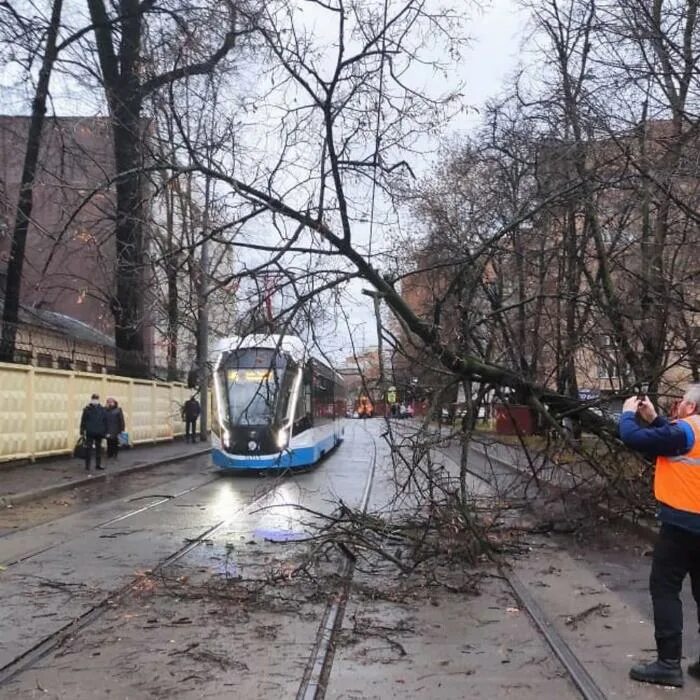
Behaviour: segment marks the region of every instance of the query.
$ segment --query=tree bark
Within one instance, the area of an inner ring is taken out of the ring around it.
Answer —
[[[57,55],[57,39],[60,26],[63,0],[54,0],[50,22],[47,32],[46,43],[37,85],[33,102],[15,220],[10,256],[8,266],[3,313],[2,336],[0,340],[0,360],[11,362],[14,358],[19,317],[22,278],[27,236],[33,208],[33,189],[40,148],[51,74]]]
[[[146,81],[142,80],[142,34],[147,3],[137,0],[119,0],[117,4],[118,21],[111,21],[104,0],[87,0],[96,39],[99,62],[111,117],[117,175],[116,194],[116,224],[117,280],[111,306],[114,315],[118,372],[132,376],[143,376],[149,373],[148,360],[144,352],[144,259],[146,251],[146,222],[142,173],[143,165],[145,130],[141,120],[144,98],[156,89],[187,76],[210,73],[235,45],[235,12],[231,17],[231,26],[218,49],[202,61],[167,72]]]

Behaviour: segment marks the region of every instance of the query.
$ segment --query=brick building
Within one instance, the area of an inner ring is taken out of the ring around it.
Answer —
[[[542,209],[528,225],[518,227],[485,252],[483,241],[473,247],[484,253],[469,272],[469,265],[455,262],[464,243],[440,235],[439,218],[428,240],[412,257],[413,273],[403,279],[402,294],[413,310],[429,322],[435,321],[435,304],[442,304],[438,323],[443,343],[463,343],[458,322],[460,314],[472,320],[471,330],[478,329],[476,336],[466,340],[480,345],[477,353],[493,363],[512,367],[533,381],[567,393],[575,389],[586,398],[630,388],[635,374],[628,365],[610,320],[616,309],[622,318],[625,335],[638,359],[637,376],[647,367],[661,367],[660,391],[674,393],[688,379],[699,376],[700,348],[700,287],[697,283],[698,226],[693,212],[700,210],[700,145],[696,134],[688,125],[680,132],[672,122],[654,121],[625,133],[590,141],[586,145],[586,165],[593,191],[591,197],[600,238],[597,242],[592,231],[592,219],[580,189]],[[550,141],[542,145],[536,178],[543,197],[563,189],[578,177],[573,165],[574,149],[570,143]],[[458,272],[466,277],[465,288],[481,274],[481,286],[475,294],[463,296],[454,289],[446,296],[448,284]],[[605,271],[618,296],[617,309],[607,308],[601,278]],[[417,374],[422,361],[419,349],[401,370]],[[403,345],[411,349],[411,339],[402,333]]]
[[[23,333],[22,359],[30,352],[35,362],[40,353],[46,363],[47,345],[56,344],[52,365],[66,364],[66,338],[58,342],[56,333],[69,336],[78,329],[92,329],[95,333],[91,340],[99,340],[100,350],[93,347],[90,353],[102,358],[94,363],[97,368],[113,360],[115,318],[110,310],[110,299],[115,284],[116,252],[114,237],[114,189],[109,183],[115,173],[110,122],[108,118],[52,117],[45,120],[34,191],[32,220],[29,226],[22,282],[20,323],[33,325],[33,333]],[[30,118],[18,116],[0,116],[0,277],[7,264]],[[147,355],[152,352],[152,325],[144,314],[143,330]],[[35,343],[37,333],[39,326],[44,330],[41,342]]]

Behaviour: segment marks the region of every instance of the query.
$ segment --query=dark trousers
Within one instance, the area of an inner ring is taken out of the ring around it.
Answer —
[[[88,435],[86,437],[85,444],[86,450],[85,465],[86,469],[90,469],[91,458],[93,451],[95,452],[95,464],[98,469],[101,465],[101,453],[103,436]]]
[[[186,442],[190,441],[195,442],[196,438],[196,424],[197,420],[196,418],[192,419],[186,418],[185,421],[185,434]]]
[[[654,548],[650,581],[650,589],[653,605],[655,632],[658,654],[661,659],[680,659],[682,654],[683,615],[680,594],[686,573],[690,575],[692,593],[696,603],[698,620],[700,625],[700,535],[666,524],[662,524],[659,537]]]
[[[117,437],[107,437],[106,443],[107,445],[107,458],[114,458],[118,457],[119,446],[119,442]]]

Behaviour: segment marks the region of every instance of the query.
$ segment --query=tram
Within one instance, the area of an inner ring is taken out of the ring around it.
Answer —
[[[252,335],[244,337],[231,337],[218,342],[215,351],[215,366],[213,374],[212,458],[214,465],[223,470],[256,470],[309,467],[339,444],[343,437],[343,421],[346,411],[346,393],[342,377],[327,365],[314,357],[300,338],[294,336],[266,335]]]

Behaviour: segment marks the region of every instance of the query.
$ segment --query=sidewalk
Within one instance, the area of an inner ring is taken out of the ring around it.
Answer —
[[[109,476],[128,473],[160,464],[185,459],[189,457],[206,454],[210,449],[209,443],[188,444],[179,438],[172,442],[140,446],[120,451],[118,460],[107,460],[103,454],[102,464],[107,468],[103,471],[95,471],[93,462],[93,470],[88,474],[84,469],[83,461],[69,457],[41,460],[33,464],[24,464],[0,469],[0,506],[4,506],[21,503],[88,483],[93,483]]]

